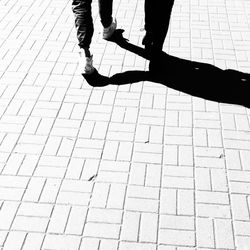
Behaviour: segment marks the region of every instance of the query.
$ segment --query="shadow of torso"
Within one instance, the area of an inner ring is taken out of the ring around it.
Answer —
[[[151,60],[150,64],[151,80],[165,85],[172,88],[194,96],[200,97],[209,100],[228,103],[239,104],[250,107],[250,100],[249,96],[250,84],[250,74],[243,73],[238,71],[229,69],[223,70],[211,64],[203,63],[182,59],[163,53],[157,57]]]

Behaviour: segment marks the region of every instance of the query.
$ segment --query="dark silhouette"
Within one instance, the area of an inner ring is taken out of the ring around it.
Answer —
[[[146,33],[142,41],[142,43],[145,47],[145,49],[150,51],[153,53],[161,51],[163,47],[164,41],[168,31],[170,20],[172,9],[174,2],[174,0],[163,0],[157,1],[157,3],[153,0],[145,0],[144,8],[145,14],[145,26],[144,26]]]
[[[110,84],[116,85],[129,84],[145,80],[155,82],[185,93],[198,97],[213,101],[243,105],[246,107],[250,108],[250,100],[249,96],[250,90],[250,74],[248,74],[231,69],[223,70],[211,64],[196,62],[183,59],[169,55],[163,52],[157,53],[153,55],[149,55],[148,51],[132,44],[122,36],[123,30],[117,29],[112,37],[111,41],[115,42],[121,47],[147,59],[150,58],[149,71],[129,71],[116,74],[110,77],[108,77],[101,75],[96,71],[91,75],[83,75],[88,83],[92,86],[96,87],[104,86]]]

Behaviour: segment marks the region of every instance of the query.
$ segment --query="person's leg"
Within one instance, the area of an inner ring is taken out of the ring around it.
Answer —
[[[157,6],[154,1],[155,0],[145,0],[144,5],[145,19],[145,23],[144,27],[146,32],[152,33],[154,29],[155,21],[156,17],[157,19],[157,14],[156,9],[157,11]]]
[[[79,61],[82,72],[88,74],[92,73],[94,70],[92,63],[93,64],[92,56],[90,50],[90,46],[94,30],[91,10],[91,6],[92,0],[73,0],[72,3],[72,10],[75,16],[75,25],[77,33],[78,44],[80,48],[80,61]]]
[[[145,0],[145,28],[146,34],[144,37],[142,42],[146,49],[149,49],[155,51],[161,51],[164,43],[164,41],[168,31],[169,25],[172,9],[174,2],[174,0],[160,0],[157,4],[152,0]]]
[[[98,1],[99,5],[99,13],[101,21],[102,24],[104,28],[106,28],[110,26],[113,20],[112,16],[113,4],[113,0],[100,0]]]
[[[154,0],[145,0],[144,3],[145,22],[144,28],[146,32],[145,36],[143,38],[142,43],[145,47],[146,50],[150,49],[151,45],[152,47],[153,40],[153,36],[154,24],[156,12],[156,7],[153,1]]]
[[[94,30],[91,10],[91,6],[92,0],[73,0],[72,5],[72,9],[75,16],[75,27],[76,27],[78,43],[80,48],[89,48],[93,34]]]
[[[160,5],[158,5],[158,9],[157,11],[159,18],[157,22],[156,24],[155,22],[155,28],[153,34],[153,43],[156,50],[161,51],[163,47],[164,42],[169,28],[170,19],[171,17],[172,9],[174,2],[174,0],[166,0]],[[154,19],[157,20],[157,19],[158,18]]]
[[[113,0],[100,0],[98,1],[99,5],[99,13],[101,21],[103,28],[103,38],[105,39],[109,39],[113,34],[116,29],[117,25],[116,20],[113,20],[112,14],[113,8]]]

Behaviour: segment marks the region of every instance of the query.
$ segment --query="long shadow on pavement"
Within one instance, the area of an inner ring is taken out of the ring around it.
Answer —
[[[115,85],[131,84],[136,82],[145,81],[150,81],[162,84],[166,86],[185,93],[208,100],[219,102],[243,105],[248,108],[250,108],[250,74],[230,69],[223,70],[215,66],[210,64],[192,61],[187,60],[172,56],[163,52],[159,54],[151,56],[142,48],[129,43],[127,39],[122,37],[123,30],[118,29],[112,37],[111,42],[114,42],[123,48],[149,60],[151,58],[149,66],[149,71],[128,71],[115,74],[110,77],[103,76],[96,71],[90,75],[83,75],[88,83],[92,86],[97,87],[105,86],[110,84]]]

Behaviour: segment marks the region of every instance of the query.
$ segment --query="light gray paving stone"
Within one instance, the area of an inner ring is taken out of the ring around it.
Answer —
[[[194,232],[190,231],[175,230],[165,229],[160,229],[159,232],[159,239],[160,243],[172,245],[187,246],[194,246],[195,244],[195,237]]]

